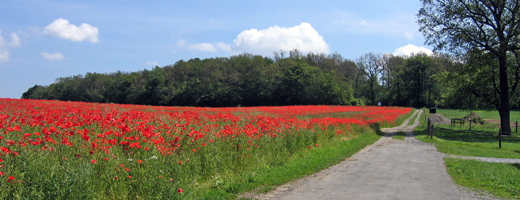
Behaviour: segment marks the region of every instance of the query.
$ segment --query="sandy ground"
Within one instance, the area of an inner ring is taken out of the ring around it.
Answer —
[[[413,129],[420,123],[417,119],[413,125],[408,126],[408,119],[401,126],[381,130],[387,134],[376,142],[351,157],[340,163],[316,174],[311,175],[294,182],[283,185],[272,191],[264,194],[251,194],[244,196],[254,199],[374,199],[420,199],[424,200],[431,199],[493,199],[485,196],[480,196],[461,187],[456,186],[447,172],[443,160],[444,155],[438,152],[434,146],[417,140],[413,136]],[[401,129],[407,134],[404,141],[391,139],[393,135]],[[421,115],[422,111],[416,111],[415,115]]]

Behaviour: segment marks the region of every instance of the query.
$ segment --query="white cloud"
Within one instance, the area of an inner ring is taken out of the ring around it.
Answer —
[[[99,32],[97,27],[95,27],[89,24],[83,23],[79,26],[74,25],[69,23],[68,19],[59,18],[47,26],[45,28],[43,33],[49,35],[69,40],[74,41],[83,41],[85,40],[90,42],[95,43],[99,42],[98,35]]]
[[[198,44],[190,45],[189,49],[195,49],[200,51],[204,51],[215,52],[217,51],[217,49],[213,44],[209,43],[200,43]]]
[[[217,43],[216,45],[219,49],[230,52],[231,50],[231,46],[227,44],[220,42],[221,43]]]
[[[215,44],[209,43],[202,43],[189,45],[188,49],[192,49],[201,51],[216,52],[220,50],[231,52],[231,46],[222,42],[220,42]],[[180,47],[184,46],[187,42],[186,41],[181,39],[177,41],[176,45]],[[173,50],[174,53],[177,53],[175,52],[177,51]]]
[[[159,65],[158,62],[154,61],[148,61],[144,64],[147,65],[158,66]]]
[[[0,49],[0,63],[5,62],[7,62],[9,60],[9,56],[10,54],[7,50],[3,49]]]
[[[180,47],[185,45],[187,43],[186,40],[181,39],[177,41],[176,44],[176,45]]]
[[[274,26],[263,30],[251,29],[242,31],[233,41],[235,50],[243,52],[266,55],[271,55],[273,52],[281,50],[289,51],[295,49],[297,49],[302,52],[320,52],[327,53],[330,51],[329,46],[314,28],[308,23],[302,23],[299,25],[289,28]]]
[[[21,43],[20,40],[20,39],[16,33],[12,33],[11,36],[11,42],[5,40],[1,33],[2,33],[0,30],[0,48],[17,47],[19,47]]]
[[[51,60],[55,60],[57,61],[65,59],[65,58],[60,52],[56,53],[52,53],[43,52],[39,53],[46,59]]]
[[[428,55],[432,55],[433,54],[432,50],[422,46],[420,47],[410,44],[407,45],[402,47],[397,48],[394,52],[393,54],[395,55],[404,56],[411,56],[409,55],[420,53],[420,52],[425,53]]]
[[[2,33],[0,30],[0,62],[5,62],[9,61],[9,58],[10,54],[8,50],[13,47],[19,47],[21,44],[20,39],[16,33],[11,33],[11,41],[7,41],[2,35]]]

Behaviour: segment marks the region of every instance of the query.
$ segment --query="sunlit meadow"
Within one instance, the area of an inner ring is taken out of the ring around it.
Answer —
[[[230,183],[233,175],[257,168],[267,169],[282,165],[296,153],[313,150],[336,141],[348,140],[356,137],[372,123],[392,123],[398,117],[409,112],[410,108],[363,106],[297,106],[275,107],[201,108],[183,107],[166,107],[32,100],[0,99],[0,199],[177,199],[204,188],[223,187]],[[342,115],[331,117],[339,113],[347,113]]]

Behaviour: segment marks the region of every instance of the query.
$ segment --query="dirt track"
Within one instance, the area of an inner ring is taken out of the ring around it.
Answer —
[[[417,140],[413,136],[413,130],[419,123],[418,119],[412,126],[407,126],[408,120],[400,126],[381,130],[387,134],[376,142],[351,157],[340,163],[316,174],[308,176],[293,183],[283,185],[271,192],[253,197],[255,199],[424,199],[489,199],[465,191],[455,185],[447,172],[442,158],[443,154],[439,153],[434,146]],[[401,129],[406,133],[405,141],[393,140],[392,136]],[[420,115],[423,111],[416,111],[415,115]]]

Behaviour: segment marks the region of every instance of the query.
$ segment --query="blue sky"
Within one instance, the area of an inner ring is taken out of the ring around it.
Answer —
[[[403,55],[421,50],[426,51],[433,48],[424,45],[424,39],[416,22],[416,15],[421,5],[419,0],[377,0],[361,1],[357,0],[335,1],[279,1],[266,0],[256,1],[178,1],[174,0],[158,1],[89,0],[85,1],[19,1],[3,0],[0,4],[0,98],[20,98],[23,92],[36,84],[45,85],[53,83],[56,78],[93,72],[108,73],[120,70],[130,72],[172,64],[179,60],[187,60],[195,58],[227,57],[245,52],[271,57],[273,51],[297,49],[303,52],[339,53],[345,58],[354,60],[366,53],[391,53]]]

